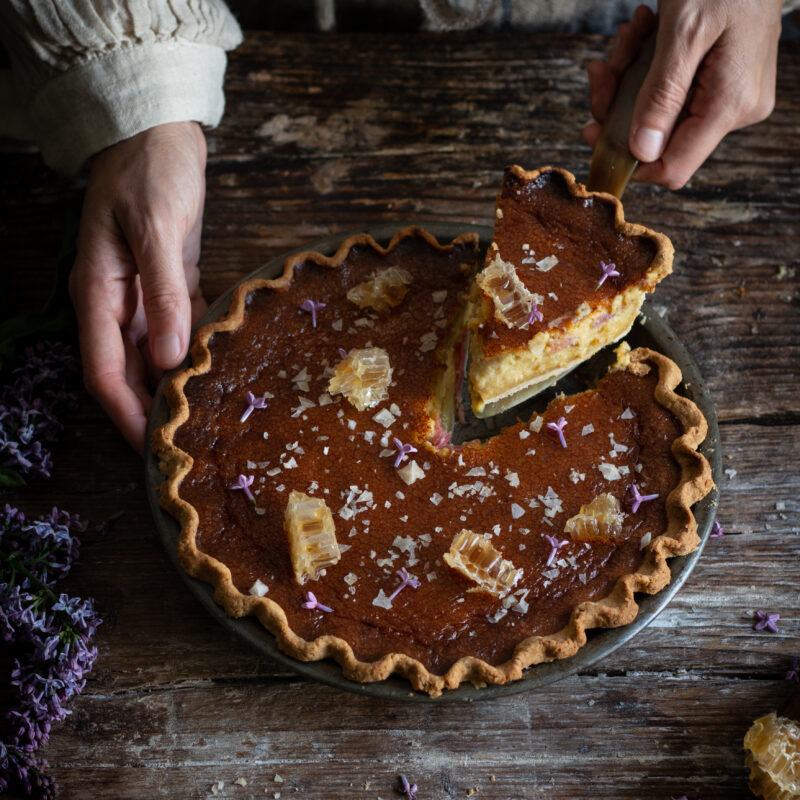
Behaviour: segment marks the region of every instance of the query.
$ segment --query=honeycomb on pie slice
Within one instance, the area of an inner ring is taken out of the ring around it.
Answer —
[[[509,327],[525,328],[530,325],[530,315],[534,302],[541,304],[544,298],[529,291],[520,279],[513,264],[504,261],[497,252],[492,260],[477,277],[477,283],[484,292],[493,299],[495,310],[495,317]]]
[[[516,583],[522,575],[522,570],[515,568],[511,561],[504,559],[486,538],[470,530],[464,529],[453,538],[449,551],[442,556],[449,566],[477,584],[472,591],[483,591],[499,596],[509,591]]]
[[[383,314],[388,314],[391,308],[398,306],[403,300],[408,291],[408,286],[413,280],[412,276],[407,270],[397,267],[389,267],[373,274],[372,278],[353,287],[347,292],[347,299],[362,308],[370,307]]]
[[[621,510],[619,500],[614,496],[608,493],[597,495],[589,504],[581,506],[579,513],[567,520],[564,530],[573,540],[582,541],[600,541],[608,543],[613,543],[621,540],[622,524],[626,516]]]
[[[391,381],[392,371],[388,354],[383,348],[352,349],[344,359],[336,365],[333,377],[329,380],[328,390],[330,394],[342,393],[348,401],[360,411],[374,406],[388,397],[388,387]]]
[[[308,579],[316,580],[324,569],[337,563],[341,556],[335,534],[334,521],[330,510],[324,500],[312,497],[302,492],[292,491],[289,496],[285,514],[285,529],[288,535],[290,554],[296,580],[302,586]]]
[[[754,794],[766,800],[797,800],[800,796],[800,724],[773,712],[756,720],[746,734],[744,740],[744,746],[747,750],[746,765],[750,770],[749,785]]]

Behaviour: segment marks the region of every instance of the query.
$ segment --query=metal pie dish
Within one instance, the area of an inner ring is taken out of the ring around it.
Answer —
[[[149,501],[159,535],[182,580],[213,617],[228,630],[254,647],[261,654],[303,676],[343,690],[387,700],[433,703],[470,702],[496,698],[536,689],[585,670],[619,648],[655,619],[686,581],[704,549],[714,521],[722,469],[719,432],[714,406],[695,362],[669,326],[646,304],[625,340],[633,347],[644,346],[660,352],[676,362],[684,378],[677,391],[696,403],[708,422],[708,435],[698,449],[711,465],[715,488],[693,507],[701,543],[693,553],[669,559],[671,582],[655,595],[636,594],[639,611],[634,621],[622,627],[587,631],[587,643],[570,658],[529,666],[520,680],[477,687],[467,682],[434,698],[413,689],[407,679],[394,675],[380,682],[361,683],[345,678],[339,665],[330,659],[310,662],[298,661],[280,650],[273,635],[254,617],[232,618],[214,601],[212,585],[190,577],[176,555],[180,524],[159,505],[159,490],[164,478],[158,467],[158,459],[149,448],[145,455],[145,479]],[[487,420],[472,419],[472,423],[453,433],[455,443],[480,436],[487,437],[502,428],[543,409],[557,393],[573,394],[589,388],[614,360],[611,346],[605,348],[549,389],[513,409]],[[282,274],[285,259],[296,253],[312,250],[331,256],[354,231],[323,238],[269,261],[239,282],[257,278],[275,278]],[[442,222],[423,226],[443,244],[464,233],[477,233],[484,253],[494,233],[490,227]],[[148,424],[148,436],[169,419],[170,411],[163,392],[172,372],[163,377],[156,392]],[[213,303],[197,327],[218,320],[226,314],[236,285],[232,287]],[[364,231],[385,245],[397,231],[413,223],[377,225]],[[191,365],[189,356],[173,373]]]

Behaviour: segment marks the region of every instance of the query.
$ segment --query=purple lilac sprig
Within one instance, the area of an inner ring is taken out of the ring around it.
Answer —
[[[92,640],[100,621],[92,601],[55,592],[55,583],[66,575],[78,553],[79,545],[75,532],[83,528],[78,517],[55,509],[44,519],[28,521],[23,513],[6,504],[0,515],[0,635],[14,657],[10,684],[17,697],[6,717],[11,724],[8,738],[0,743],[0,793],[9,789],[42,798],[54,797],[55,783],[45,773],[46,763],[36,756],[37,749],[48,740],[52,725],[62,720],[70,713],[64,704],[82,691],[97,656]]]
[[[14,470],[19,476],[31,478],[49,478],[52,465],[50,449],[46,446],[56,441],[64,427],[57,417],[64,411],[76,405],[76,396],[64,390],[68,377],[77,372],[77,361],[70,346],[59,342],[42,342],[25,348],[20,358],[23,363],[14,369],[0,391],[0,467]]]

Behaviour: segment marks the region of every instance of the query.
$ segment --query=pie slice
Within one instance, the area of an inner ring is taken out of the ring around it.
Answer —
[[[470,388],[473,413],[480,417],[491,416],[517,404],[548,387],[605,346],[622,338],[631,328],[646,294],[671,271],[673,248],[666,236],[625,221],[620,201],[611,195],[587,191],[568,171],[549,167],[527,172],[516,166],[507,169],[497,199],[494,237],[474,290],[475,308],[471,322]]]
[[[280,648],[300,661],[334,658],[352,681],[379,681],[396,672],[407,677],[414,688],[435,696],[466,681],[481,684],[517,680],[527,666],[573,655],[585,642],[589,628],[623,626],[637,615],[636,592],[657,592],[671,580],[667,558],[690,552],[699,542],[691,506],[712,487],[708,462],[695,450],[707,431],[702,413],[674,391],[682,378],[674,362],[653,351],[620,349],[619,363],[589,392],[554,399],[545,411],[502,430],[488,440],[451,445],[445,433],[460,379],[467,301],[477,259],[476,237],[465,236],[443,245],[420,229],[408,228],[383,248],[366,235],[347,239],[333,257],[307,251],[289,259],[279,280],[250,280],[236,289],[227,317],[199,330],[192,347],[193,366],[174,374],[166,390],[171,419],[154,434],[163,473],[162,503],[180,522],[178,553],[187,572],[212,584],[216,600],[234,617],[253,614],[273,633]],[[393,267],[404,270],[401,281],[384,272]]]

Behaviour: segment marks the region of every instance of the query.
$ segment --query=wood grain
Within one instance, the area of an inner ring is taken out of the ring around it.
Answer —
[[[489,798],[659,800],[695,791],[706,800],[747,799],[741,740],[751,720],[786,703],[792,687],[782,679],[800,643],[800,282],[798,276],[800,47],[787,41],[781,52],[776,111],[766,123],[730,135],[686,188],[676,193],[633,185],[625,197],[626,216],[670,235],[676,247],[676,268],[652,301],[694,355],[711,391],[720,418],[724,467],[718,518],[729,535],[710,541],[686,585],[656,621],[602,663],[544,690],[485,703],[431,707],[383,702],[313,684],[262,658],[218,626],[200,607],[169,563],[149,517],[141,463],[85,394],[55,453],[51,480],[4,496],[30,513],[58,504],[91,520],[69,588],[95,596],[103,617],[98,665],[67,723],[56,729],[46,753],[66,798],[212,797],[391,798],[399,771],[419,783],[419,798]],[[227,80],[227,114],[220,128],[210,133],[202,287],[211,300],[266,260],[321,237],[385,222],[455,222],[491,224],[493,197],[505,164],[564,166],[585,177],[590,155],[578,132],[589,115],[584,65],[607,49],[604,38],[484,35],[342,36],[258,34],[232,55]],[[4,142],[0,254],[20,310],[45,300],[66,206],[79,204],[83,182],[54,178],[33,154],[11,154]],[[781,613],[779,634],[753,631],[756,608]],[[94,526],[118,511],[126,513],[103,535]]]

